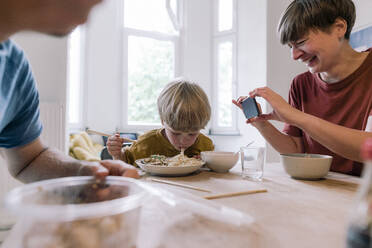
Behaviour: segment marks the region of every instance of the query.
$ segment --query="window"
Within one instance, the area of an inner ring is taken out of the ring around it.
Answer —
[[[217,66],[217,80],[218,117],[218,125],[222,127],[228,127],[232,126],[232,121],[231,100],[233,96],[232,93],[232,80],[233,82],[232,74],[233,68],[232,64],[233,54],[233,43],[230,41],[226,41],[224,42],[219,42],[217,50],[218,57],[217,60],[218,61]]]
[[[218,30],[219,32],[227,30],[231,30],[233,27],[233,0],[219,0],[218,3]]]
[[[124,0],[120,1],[105,1],[92,12],[89,23],[84,31],[71,36],[71,52],[79,57],[70,58],[69,123],[79,123],[80,127],[88,126],[94,129],[109,132],[114,130],[129,131],[143,131],[159,127],[160,123],[157,107],[157,97],[166,84],[175,77],[181,75],[199,83],[203,87],[210,98],[213,112],[208,128],[214,133],[236,134],[237,130],[237,108],[231,104],[231,99],[236,97],[236,50],[237,30],[235,18],[236,0],[193,1],[175,0]],[[84,55],[80,46],[73,47],[77,44],[84,44]],[[82,72],[86,72],[84,76],[84,86],[82,82]],[[73,39],[81,41],[72,42]]]
[[[214,8],[214,28],[214,47],[213,51],[214,60],[213,69],[214,73],[213,84],[213,117],[211,133],[216,134],[234,134],[238,132],[237,125],[237,111],[236,107],[232,105],[231,100],[236,97],[236,77],[237,73],[236,64],[236,38],[237,34],[236,29],[236,0],[216,0]]]
[[[123,41],[124,46],[123,61],[123,70],[124,74],[123,91],[127,96],[123,109],[124,117],[123,128],[130,129],[158,126],[160,125],[160,119],[158,115],[157,104],[157,98],[164,86],[175,77],[177,69],[179,34],[178,9],[179,1],[155,0],[124,0],[124,22],[123,32],[124,36]]]
[[[165,84],[169,82],[170,79],[174,77],[174,60],[175,56],[174,51],[174,43],[169,41],[160,41],[156,39],[130,35],[128,38],[128,120],[128,125],[145,124],[149,125],[156,124],[160,124],[156,103],[157,98]]]
[[[68,75],[67,79],[68,81],[67,85],[68,85],[67,115],[69,127],[74,128],[80,128],[82,125],[82,81],[83,83],[82,76],[83,78],[82,71],[83,53],[82,49],[83,35],[83,27],[78,27],[70,34],[68,42]]]

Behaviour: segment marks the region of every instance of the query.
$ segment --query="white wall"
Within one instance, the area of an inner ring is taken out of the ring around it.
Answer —
[[[277,24],[283,11],[291,1],[289,0],[256,0],[250,1],[238,0],[239,30],[239,40],[238,45],[239,49],[238,88],[239,95],[247,95],[249,91],[257,87],[268,86],[286,99],[288,98],[288,91],[292,78],[299,73],[307,70],[304,66],[291,60],[288,48],[280,44],[277,33]],[[264,140],[254,127],[245,124],[245,119],[241,113],[239,116],[239,129],[242,136],[232,137],[213,137],[217,145],[216,149],[227,150],[238,150],[239,147],[247,143],[251,140],[255,140],[255,144],[261,146],[267,146],[267,162],[279,162],[279,154],[268,144]],[[261,99],[257,99],[263,107],[264,112],[268,112],[272,109]],[[282,123],[272,123],[281,130]]]
[[[23,48],[30,62],[34,75],[36,79],[41,101],[57,101],[62,103],[66,103],[66,84],[67,56],[67,38],[56,38],[46,35],[28,32],[15,34],[12,38],[17,44]]]
[[[356,8],[357,15],[356,22],[354,28],[355,29],[368,25],[372,25],[372,1],[370,0],[354,0],[354,1]]]
[[[85,62],[86,66],[84,92],[85,99],[84,106],[84,113],[83,120],[86,125],[93,129],[107,132],[115,130],[116,127],[120,126],[120,112],[122,100],[126,98],[125,92],[121,92],[123,76],[119,74],[121,65],[120,56],[122,52],[115,49],[121,41],[121,26],[112,26],[113,21],[120,17],[116,8],[118,0],[112,0],[110,1],[105,1],[91,13],[91,18],[86,28],[86,55]]]
[[[281,15],[292,0],[269,0],[267,12],[267,66],[267,86],[279,94],[285,99],[287,100],[290,85],[293,78],[300,73],[306,71],[306,67],[290,58],[290,51],[287,46],[284,46],[280,44],[277,28]],[[279,162],[279,154],[267,143],[267,162]],[[283,123],[271,122],[280,130],[283,128]],[[268,113],[272,110],[270,106],[267,106]]]
[[[181,73],[188,78],[192,79],[200,83],[204,90],[209,93],[211,92],[211,87],[212,77],[211,75],[212,65],[210,61],[212,54],[212,12],[212,0],[206,0],[202,1],[198,0],[186,0],[184,5],[186,12],[190,12],[190,15],[186,17],[183,30],[184,38],[181,42],[182,55],[184,56],[184,61],[181,65]]]
[[[238,62],[238,71],[237,75],[238,87],[238,95],[247,95],[252,90],[257,87],[266,86],[266,54],[267,54],[265,45],[267,41],[265,26],[266,28],[267,16],[266,10],[267,0],[252,0],[248,1],[244,0],[237,1],[238,7]],[[241,135],[237,136],[212,136],[216,146],[216,150],[233,151],[238,151],[240,147],[246,144],[252,140],[255,140],[255,145],[264,146],[265,142],[256,129],[251,126],[246,124],[244,115],[239,110],[238,117],[238,128]]]

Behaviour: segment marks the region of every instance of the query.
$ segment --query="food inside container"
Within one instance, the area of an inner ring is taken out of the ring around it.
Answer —
[[[5,199],[5,206],[20,218],[14,227],[9,237],[2,246],[5,247],[43,248],[56,247],[61,248],[76,247],[82,248],[127,247],[136,247],[139,218],[142,203],[147,193],[136,180],[120,177],[108,177],[103,181],[97,181],[91,177],[70,177],[43,181],[19,187],[10,192]]]
[[[198,166],[204,164],[202,160],[194,158],[190,158],[182,154],[180,154],[173,157],[167,157],[163,155],[153,155],[149,157],[142,160],[145,163],[149,165],[160,166],[176,167],[183,166]]]
[[[199,159],[193,158],[189,158],[182,153],[172,157],[167,157],[163,155],[153,155],[147,158],[139,159],[135,161],[136,165],[140,167],[144,171],[153,175],[162,176],[182,176],[190,174],[196,171],[201,168],[201,167],[205,162]]]

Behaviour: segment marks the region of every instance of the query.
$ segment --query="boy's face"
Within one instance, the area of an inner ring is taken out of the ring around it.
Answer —
[[[200,133],[200,131],[190,132],[183,132],[174,130],[165,124],[165,133],[166,137],[173,146],[178,150],[184,149],[185,150],[189,147],[193,145],[195,142]]]

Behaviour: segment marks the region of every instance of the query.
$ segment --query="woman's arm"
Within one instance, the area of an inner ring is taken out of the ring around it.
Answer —
[[[260,121],[258,122],[251,122],[253,126],[255,126],[257,129],[265,139],[277,152],[282,153],[303,153],[304,151],[303,145],[302,141],[300,137],[295,137],[288,135],[285,134],[281,132],[269,122],[267,121]]]
[[[279,95],[267,87],[258,88],[250,93],[251,97],[259,96],[264,98],[273,107],[273,112],[259,116],[257,120],[276,120],[284,122],[299,128],[311,136],[315,140],[333,152],[351,160],[360,162],[363,160],[360,156],[360,148],[365,139],[372,136],[372,132],[368,132],[349,128],[334,124],[309,114],[304,113],[293,107],[289,104]],[[367,123],[368,127],[372,123]]]
[[[341,156],[354,161],[362,162],[363,160],[360,155],[361,146],[367,138],[372,138],[372,132],[368,132],[349,128],[343,126],[337,125],[314,116],[307,114],[303,113],[303,117],[299,119],[292,124],[298,127],[311,136],[315,140],[335,153],[341,155]]]
[[[261,114],[257,117],[255,117],[248,120],[245,122],[252,124],[258,130],[268,143],[270,143],[277,152],[282,153],[300,153],[304,152],[303,144],[300,137],[295,137],[285,134],[281,132],[268,121],[275,118],[271,115]],[[236,100],[232,100],[233,104],[242,109],[241,102],[248,98],[245,96],[241,96]],[[260,104],[258,105],[260,112],[262,112]]]

